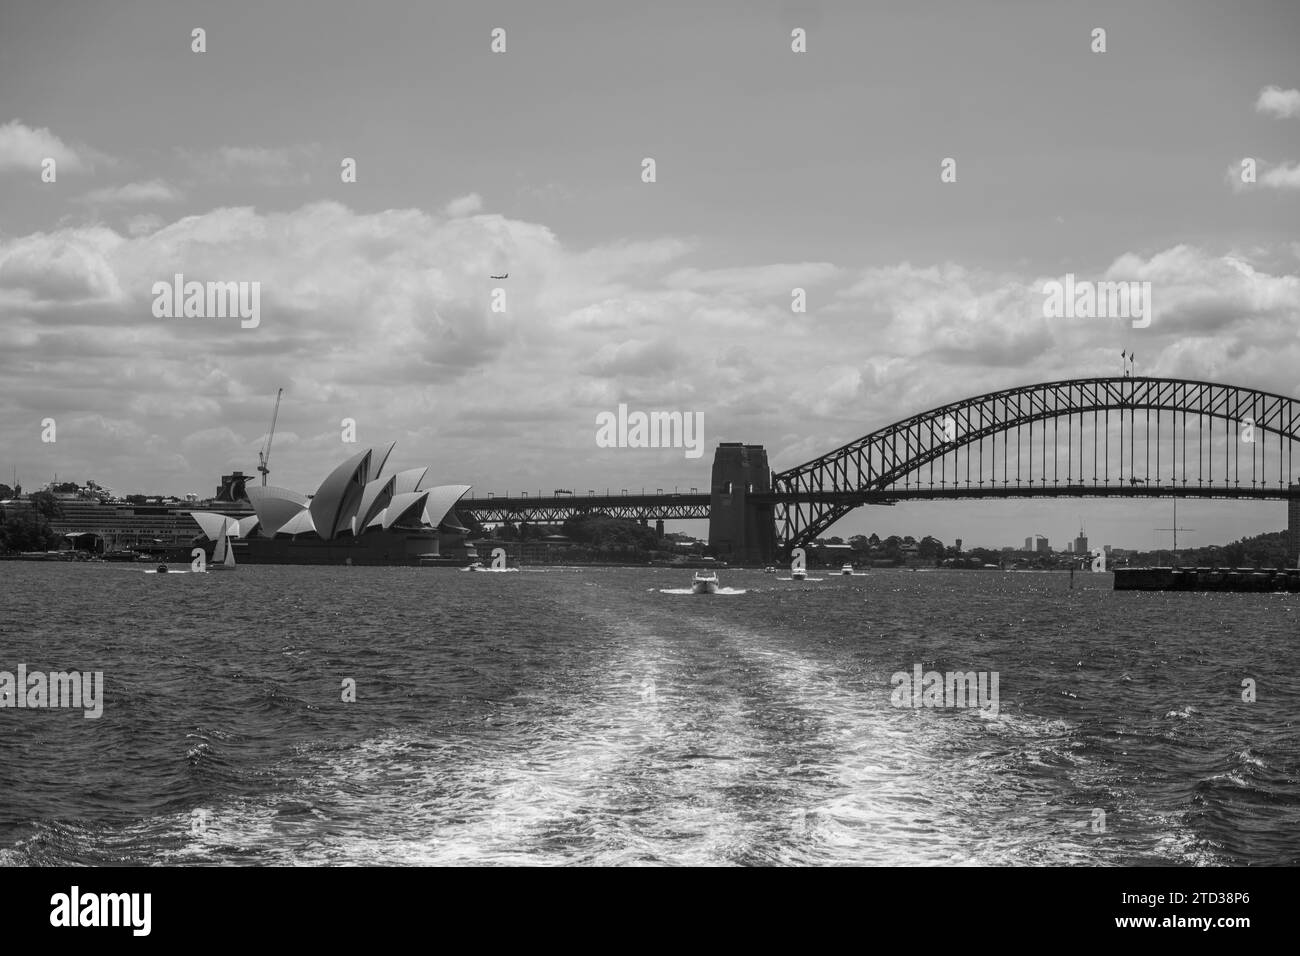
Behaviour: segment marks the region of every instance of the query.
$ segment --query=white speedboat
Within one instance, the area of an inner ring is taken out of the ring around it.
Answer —
[[[807,573],[805,568],[796,568],[791,570],[791,576],[792,580],[801,581],[806,579]]]
[[[854,572],[853,567],[851,563],[845,563],[842,567],[840,573],[844,576],[852,576]]]
[[[692,585],[692,592],[696,594],[713,594],[718,591],[719,583],[716,572],[709,572],[696,572],[693,578]]]

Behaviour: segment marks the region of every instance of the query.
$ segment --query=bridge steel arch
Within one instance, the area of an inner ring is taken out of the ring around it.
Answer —
[[[778,539],[783,549],[811,542],[857,506],[915,498],[1058,496],[1167,496],[1294,499],[1299,493],[1293,486],[1292,456],[1300,439],[1300,400],[1251,388],[1191,380],[1125,376],[1057,381],[1011,388],[942,405],[887,426],[771,478]]]

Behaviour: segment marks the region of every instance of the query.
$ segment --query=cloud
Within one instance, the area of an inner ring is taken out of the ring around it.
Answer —
[[[109,157],[85,146],[76,148],[66,143],[49,129],[28,127],[18,118],[0,126],[0,170],[39,170],[45,158],[54,158],[58,169],[77,172],[92,169],[96,162],[105,162]]]
[[[115,187],[104,187],[92,190],[80,197],[80,201],[97,204],[112,205],[157,202],[171,202],[181,198],[180,193],[160,178],[145,182],[131,183]]]
[[[318,160],[320,149],[317,144],[300,144],[286,147],[226,146],[206,151],[179,150],[181,157],[199,177],[209,182],[247,184],[269,187],[310,184],[311,170]]]
[[[1259,183],[1265,187],[1280,189],[1300,189],[1300,162],[1283,163],[1269,168],[1259,177]]]
[[[1271,85],[1261,90],[1256,102],[1255,108],[1257,112],[1268,113],[1280,118],[1287,118],[1300,117],[1300,89],[1290,89],[1284,90],[1276,86]]]
[[[1263,329],[1280,327],[1300,316],[1300,275],[1271,275],[1237,255],[1211,255],[1196,247],[1180,245],[1145,258],[1131,253],[1117,258],[1102,278],[1109,280],[1136,280],[1151,281],[1155,338],[1183,339],[1190,335],[1219,334],[1223,348],[1236,340],[1269,341]]]
[[[548,182],[543,185],[535,185],[529,184],[516,186],[515,197],[538,202],[553,203],[570,202],[577,198],[573,190],[558,183]]]
[[[38,233],[0,245],[0,308],[7,301],[41,309],[69,304],[104,305],[121,301],[121,291],[112,260],[113,253],[123,241],[115,233],[102,227],[91,227],[86,229],[64,230],[48,234]]]
[[[451,218],[459,218],[472,215],[480,211],[483,205],[482,199],[478,193],[469,193],[471,194],[454,199],[445,206],[444,214]]]
[[[745,295],[769,295],[783,294],[789,297],[792,289],[826,282],[836,277],[838,270],[833,264],[822,262],[782,263],[768,265],[706,270],[691,268],[677,270],[665,278],[665,284],[674,288],[733,292]]]
[[[625,379],[670,374],[683,365],[683,347],[670,340],[656,339],[654,340],[630,341],[603,345],[582,367],[586,374],[607,378]]]
[[[229,206],[178,218],[130,217],[121,231],[90,223],[0,239],[0,317],[7,331],[0,371],[15,409],[0,424],[0,446],[31,441],[23,423],[64,405],[132,429],[129,450],[100,428],[77,439],[93,475],[115,487],[181,492],[204,488],[235,467],[252,474],[278,386],[286,389],[280,428],[298,442],[277,447],[276,483],[309,492],[342,456],[338,421],[355,417],[361,443],[397,440],[401,466],[433,463],[438,481],[481,481],[523,473],[604,484],[625,483],[641,467],[628,449],[610,457],[594,446],[594,413],[629,407],[704,412],[710,440],[764,441],[777,467],[789,466],[877,427],[937,405],[1000,387],[1115,371],[1119,349],[1137,347],[1144,372],[1236,381],[1291,394],[1300,362],[1300,265],[1290,244],[1217,252],[1184,245],[1061,266],[1081,279],[1151,280],[1156,316],[1147,330],[1108,320],[1047,320],[1042,317],[1044,275],[954,263],[737,263],[708,267],[709,248],[692,239],[671,236],[576,247],[542,224],[485,213],[447,219],[440,210],[356,211],[334,201],[278,211]],[[152,315],[152,285],[179,273],[194,281],[259,281],[262,320],[255,330],[218,318],[160,319]],[[810,286],[808,314],[790,313],[789,286]],[[507,290],[506,311],[492,311],[492,289]],[[487,275],[508,262],[510,283],[494,283]],[[699,483],[698,471],[686,470],[683,484]]]
[[[1224,174],[1225,180],[1235,193],[1245,193],[1258,186],[1274,189],[1300,189],[1300,162],[1284,162],[1273,164],[1261,159],[1256,162],[1256,181],[1252,183],[1243,182],[1241,177],[1243,169],[1240,163],[1228,166]]]
[[[1300,322],[1300,279],[1292,259],[1285,274],[1271,273],[1242,257],[1182,245],[1147,255],[1124,253],[1105,266],[1080,261],[1049,277],[981,269],[950,263],[918,267],[908,263],[865,269],[832,306],[810,313],[809,327],[820,347],[807,350],[783,336],[782,352],[791,371],[788,401],[796,407],[825,408],[825,388],[834,385],[843,406],[882,409],[881,422],[888,422],[893,408],[901,414],[930,408],[947,401],[1036,380],[1047,381],[1110,372],[1121,348],[1136,346],[1143,355],[1143,372],[1183,376],[1213,360],[1216,380],[1234,381],[1291,393],[1295,377],[1285,363],[1300,361],[1300,345],[1287,330]],[[1044,284],[1050,279],[1062,280],[1067,271],[1081,281],[1150,281],[1154,316],[1149,328],[1133,330],[1129,319],[1044,319]],[[1211,340],[1212,353],[1188,351],[1187,342]],[[1261,354],[1250,347],[1255,342],[1289,343]],[[809,427],[809,449],[830,447]],[[813,375],[812,355],[835,356]],[[868,368],[853,394],[851,369]],[[836,352],[825,352],[826,341],[837,342]],[[855,340],[870,343],[869,348],[854,348]]]
[[[154,214],[141,214],[130,217],[126,223],[128,233],[132,236],[139,236],[148,234],[156,231],[163,226],[164,222],[161,216]]]

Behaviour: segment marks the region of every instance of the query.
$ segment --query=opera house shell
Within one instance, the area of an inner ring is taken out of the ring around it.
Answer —
[[[427,486],[427,468],[417,468],[385,475],[381,474],[394,443],[381,450],[367,449],[336,466],[311,497],[278,487],[247,485],[246,493],[255,515],[239,518],[211,512],[190,512],[212,544],[224,530],[233,543],[239,563],[389,565],[466,564],[476,556],[466,541],[467,530],[455,513],[454,505],[469,489],[469,485]]]

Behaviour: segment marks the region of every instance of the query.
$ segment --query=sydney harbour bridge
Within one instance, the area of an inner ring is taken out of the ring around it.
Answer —
[[[1300,549],[1300,485],[1294,484],[1293,455],[1300,440],[1300,400],[1245,387],[1188,380],[1127,376],[1058,381],[1010,388],[942,405],[886,426],[788,470],[772,473],[763,445],[721,443],[716,450],[708,492],[464,498],[456,508],[483,522],[518,521],[553,523],[588,512],[642,520],[709,519],[709,544],[718,556],[734,562],[768,562],[816,539],[857,506],[914,500],[1043,497],[1161,497],[1287,500],[1290,557]]]

